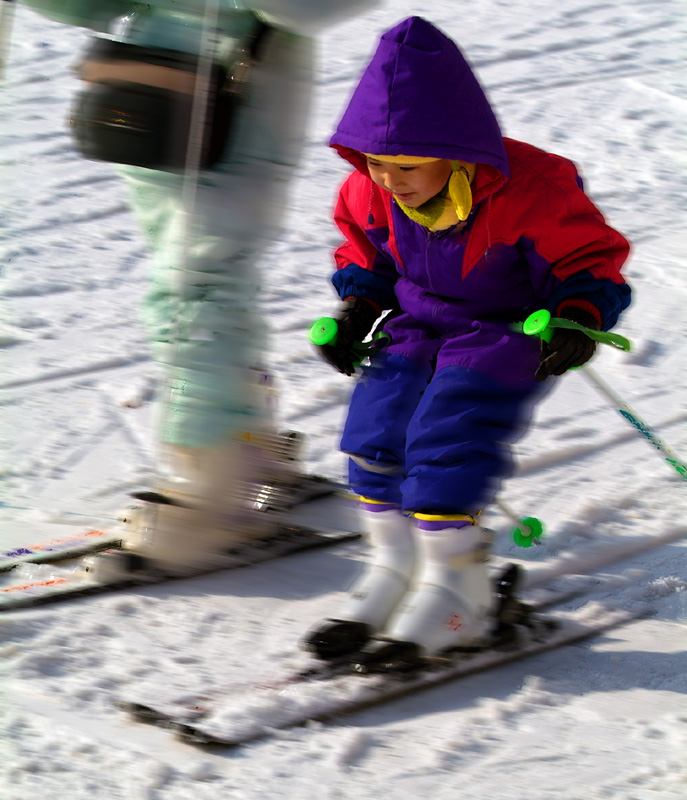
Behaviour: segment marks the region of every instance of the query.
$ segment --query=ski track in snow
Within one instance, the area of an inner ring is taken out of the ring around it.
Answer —
[[[502,499],[520,514],[541,516],[548,528],[541,547],[519,552],[509,541],[510,522],[491,509],[486,522],[497,531],[496,555],[525,560],[535,575],[552,574],[564,564],[591,562],[655,533],[664,544],[599,569],[609,580],[591,598],[629,607],[649,601],[656,615],[595,640],[346,718],[334,725],[312,725],[236,751],[201,752],[173,741],[165,731],[128,722],[112,705],[124,693],[158,686],[171,695],[196,694],[274,674],[275,665],[294,660],[294,643],[312,622],[334,610],[367,554],[360,543],[224,574],[2,616],[0,620],[0,693],[4,714],[0,739],[1,800],[121,798],[164,800],[285,797],[301,800],[363,800],[391,793],[400,800],[501,797],[511,800],[683,800],[687,793],[687,679],[687,549],[680,533],[687,518],[685,484],[580,376],[570,375],[541,404],[532,431],[515,446],[519,472],[503,488]],[[331,129],[379,33],[409,13],[424,13],[461,43],[497,109],[506,134],[565,155],[579,163],[591,196],[635,247],[626,272],[637,293],[618,330],[635,342],[634,353],[602,352],[594,365],[684,461],[687,457],[687,357],[684,211],[686,103],[684,49],[685,9],[671,0],[604,2],[530,0],[436,1],[429,12],[410,2],[390,2],[322,34],[316,103],[282,238],[263,255],[260,265],[283,276],[265,286],[264,303],[273,332],[270,362],[282,389],[281,414],[285,425],[308,433],[306,468],[337,478],[345,468],[336,446],[351,383],[317,361],[305,338],[314,310],[328,314],[335,302],[326,278],[337,236],[328,211],[347,166],[325,147]],[[0,542],[31,538],[53,519],[111,518],[154,469],[154,395],[161,390],[138,316],[145,289],[148,249],[128,211],[126,190],[110,166],[79,159],[63,124],[78,83],[71,70],[87,34],[53,24],[18,6],[4,93],[2,140],[6,198],[0,229],[4,245],[0,350],[5,368],[0,384],[5,439]]]

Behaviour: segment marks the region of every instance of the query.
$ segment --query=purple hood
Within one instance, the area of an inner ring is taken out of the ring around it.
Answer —
[[[509,175],[508,162],[499,125],[484,92],[467,62],[454,42],[425,19],[415,16],[406,19],[383,35],[376,52],[365,70],[330,143],[347,160],[367,174],[356,151],[384,155],[407,155],[454,159],[491,165],[505,178]]]

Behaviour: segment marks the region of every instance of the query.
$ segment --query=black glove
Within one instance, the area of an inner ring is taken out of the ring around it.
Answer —
[[[561,375],[571,368],[583,365],[593,356],[596,348],[596,341],[588,337],[585,333],[571,329],[557,328],[549,343],[542,340],[539,366],[535,374],[535,380],[541,382],[551,375]],[[560,314],[560,318],[570,320],[590,329],[599,330],[600,326],[595,316],[590,313],[575,307],[568,307]]]
[[[353,374],[357,359],[354,349],[354,345],[362,340],[368,335],[379,315],[375,305],[361,297],[354,297],[346,299],[340,311],[335,318],[338,325],[337,335],[335,344],[318,345],[316,348],[322,358],[340,372],[349,376]]]

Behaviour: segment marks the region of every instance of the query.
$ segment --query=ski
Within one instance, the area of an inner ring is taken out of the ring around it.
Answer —
[[[157,571],[142,570],[111,581],[96,580],[85,570],[83,554],[99,551],[127,552],[111,545],[121,539],[121,533],[106,540],[107,534],[95,545],[81,543],[81,558],[72,558],[76,553],[67,554],[68,549],[58,552],[56,558],[49,553],[45,557],[33,558],[34,553],[22,554],[27,557],[13,564],[14,581],[0,586],[0,612],[43,605],[130,588],[195,577],[220,571],[245,567],[304,551],[329,546],[359,538],[360,534],[346,497],[331,495],[336,483],[321,484],[319,497],[311,498],[290,509],[271,514],[275,519],[276,530],[273,536],[234,546],[226,552],[214,555],[211,568],[179,576]],[[338,523],[334,528],[333,519]]]
[[[255,682],[235,683],[223,688],[214,690],[211,694],[189,693],[168,698],[158,697],[153,700],[141,694],[119,701],[118,707],[138,720],[176,729],[185,738],[199,743],[207,733],[202,726],[202,721],[210,716],[227,702],[231,703],[235,697],[250,696],[255,704],[261,707],[263,701],[273,699],[279,705],[278,695],[283,692],[287,693],[304,684],[320,683],[350,676],[351,670],[349,660],[320,661],[308,658],[307,663],[291,668],[286,663],[275,677]],[[521,605],[528,613],[533,628],[546,635],[544,643],[548,640],[550,624],[555,622],[554,618],[549,619],[547,612],[570,601],[600,590],[606,585],[612,585],[615,578],[587,575],[568,575],[555,581],[557,587],[543,586],[528,593]],[[287,728],[309,722],[309,718],[287,724]],[[234,745],[240,742],[223,742]],[[250,738],[258,738],[267,732]]]
[[[681,526],[657,534],[632,538],[623,543],[618,542],[593,554],[579,555],[574,558],[556,559],[554,563],[530,565],[526,567],[523,582],[525,603],[538,614],[564,603],[609,587],[617,587],[617,577],[613,575],[600,575],[598,570],[639,554],[683,538],[687,535],[687,529]],[[201,718],[210,713],[217,702],[237,689],[236,684],[222,689],[214,689],[211,695],[189,692],[182,696],[162,697],[159,692],[153,696],[145,692],[120,700],[119,707],[140,720],[165,725],[171,722],[183,723]],[[292,670],[290,674],[277,678],[281,686],[300,681],[299,670]],[[310,680],[324,667],[320,664],[311,662],[305,669]],[[248,682],[237,688],[243,691],[253,691],[257,686]],[[506,565],[499,559],[495,559],[500,569]],[[286,666],[281,672],[290,673]]]
[[[116,531],[94,529],[68,533],[31,544],[19,546],[0,552],[0,573],[10,571],[23,564],[33,563],[37,564],[46,563],[53,563],[97,552],[112,547],[118,546],[121,540],[121,534]]]
[[[210,715],[218,703],[235,694],[247,692],[253,695],[269,692],[280,691],[290,686],[307,682],[331,679],[340,674],[350,673],[350,666],[347,660],[320,662],[313,661],[304,666],[296,667],[291,670],[285,667],[283,674],[276,678],[258,682],[250,682],[234,684],[223,691],[216,691],[211,694],[200,694],[181,696],[166,700],[157,697],[155,701],[140,699],[120,700],[116,706],[139,721],[152,723],[167,727],[189,724]]]
[[[525,641],[502,648],[495,647],[475,652],[430,659],[421,668],[408,672],[375,672],[357,675],[340,665],[320,667],[309,674],[305,671],[290,680],[276,681],[272,687],[251,693],[243,691],[208,710],[200,707],[196,718],[179,719],[168,722],[168,726],[184,741],[199,745],[237,746],[268,737],[276,732],[316,722],[326,722],[444,684],[497,668],[593,637],[645,615],[646,607],[627,610],[609,608],[600,604],[592,604],[576,612],[558,612],[535,619],[536,625]]]
[[[117,548],[121,543],[122,536],[120,526],[116,524],[112,529],[106,530],[96,529],[80,530],[38,540],[30,544],[22,544],[0,551],[0,573],[10,571],[24,564],[51,564],[98,552],[110,548]],[[327,478],[313,475],[302,476],[297,486],[273,483],[261,486],[255,497],[250,500],[256,510],[264,512],[293,509],[325,496],[346,490],[344,486]],[[135,500],[144,500],[155,493],[138,492],[131,495]],[[120,519],[119,523],[125,523],[126,519]],[[57,523],[64,528],[65,523]]]
[[[151,585],[196,577],[221,571],[256,565],[263,562],[307,550],[328,546],[358,538],[360,534],[353,532],[321,532],[298,526],[284,526],[272,537],[232,548],[230,553],[213,555],[213,566],[209,569],[200,570],[180,576],[158,572],[143,571],[139,576],[134,571],[125,578],[109,582],[95,580],[78,564],[62,569],[53,565],[46,576],[20,582],[0,588],[0,612],[36,606],[145,585]]]

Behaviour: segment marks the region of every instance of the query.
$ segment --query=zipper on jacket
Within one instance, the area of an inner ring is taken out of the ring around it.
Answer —
[[[429,288],[432,293],[435,293],[436,291],[430,270],[430,250],[432,242],[437,232],[433,232],[425,228],[425,271]],[[432,312],[432,316],[433,320],[437,316],[438,310],[437,306],[435,303]]]
[[[430,277],[429,264],[429,253],[431,241],[432,232],[425,228],[426,239],[425,244],[425,266],[426,274]]]

